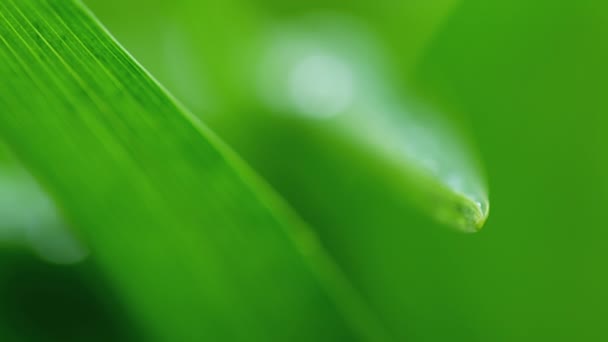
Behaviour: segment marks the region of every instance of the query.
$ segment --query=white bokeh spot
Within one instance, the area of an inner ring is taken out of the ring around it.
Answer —
[[[288,94],[290,101],[298,112],[304,115],[319,118],[329,118],[345,112],[352,104],[355,91],[354,79],[352,70],[346,62],[335,56],[329,54],[318,53],[307,55],[296,61],[289,74],[288,85]]]

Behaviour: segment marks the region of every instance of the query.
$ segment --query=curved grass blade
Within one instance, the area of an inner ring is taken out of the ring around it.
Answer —
[[[454,122],[450,122],[442,110],[419,99],[398,86],[397,73],[378,40],[355,21],[330,16],[306,18],[282,25],[264,37],[258,48],[261,53],[255,58],[260,66],[251,83],[257,85],[250,92],[259,94],[259,100],[271,115],[258,120],[284,122],[279,116],[291,116],[303,126],[308,126],[314,135],[332,135],[343,144],[358,152],[359,158],[369,160],[401,174],[392,180],[402,191],[402,195],[443,223],[467,232],[475,232],[482,228],[489,213],[489,202],[484,178],[473,152]],[[265,134],[285,135],[287,141],[289,129],[279,129]]]
[[[218,4],[190,0],[161,10],[151,10],[150,18],[143,20],[147,32],[159,31],[160,39],[152,45],[125,28],[125,19],[108,18],[149,64],[176,93],[260,172],[275,165],[276,169],[262,173],[301,213],[317,229],[325,229],[328,224],[314,219],[318,212],[325,212],[327,216],[340,216],[332,198],[335,188],[322,186],[327,175],[315,172],[322,160],[339,158],[330,147],[320,151],[304,147],[312,141],[295,140],[300,131],[307,131],[309,136],[329,140],[335,139],[346,149],[358,151],[352,158],[375,163],[396,173],[391,181],[404,199],[417,206],[440,222],[466,232],[475,232],[481,229],[489,213],[488,191],[478,161],[460,133],[445,117],[458,116],[445,109],[432,107],[407,92],[400,77],[409,73],[449,11],[458,4],[458,0],[444,0],[427,4],[412,2],[373,4],[334,4],[336,11],[320,11],[312,4],[290,9],[289,14],[277,15],[286,4],[258,4],[258,10],[250,11],[247,0]],[[251,140],[258,142],[268,138],[282,143],[252,151]],[[360,186],[350,186],[349,195],[336,199],[346,203],[360,194]],[[301,154],[323,153],[306,164],[300,165]],[[310,201],[302,200],[305,187],[317,189]],[[284,165],[299,165],[297,175],[283,173]],[[300,210],[301,203],[315,208],[312,214]],[[387,26],[399,28],[397,37],[388,33]],[[239,21],[239,29],[226,25],[226,21]],[[106,6],[91,0],[91,4],[102,10]],[[301,146],[303,151],[296,154],[289,151]],[[341,177],[348,177],[349,169],[343,168]],[[268,162],[269,148],[276,159]],[[384,31],[383,37],[377,37],[373,32]],[[341,226],[353,224],[336,219]],[[299,198],[289,198],[288,193],[293,193]],[[376,182],[370,174],[366,181]],[[391,58],[390,51],[398,53]]]
[[[79,3],[68,0],[1,0],[0,8],[0,135],[52,196],[65,217],[91,248],[93,258],[100,264],[122,294],[150,337],[165,341],[207,340],[212,341],[283,341],[386,340],[384,330],[322,250],[314,236],[248,168],[204,126],[174,101],[101,27]]]

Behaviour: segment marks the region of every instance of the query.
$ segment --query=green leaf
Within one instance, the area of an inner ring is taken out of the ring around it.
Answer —
[[[382,327],[324,252],[315,237],[266,185],[261,181],[210,131],[187,111],[179,106],[103,29],[79,3],[73,1],[29,0],[1,0],[0,8],[0,135],[55,200],[69,224],[91,249],[93,257],[104,269],[150,337],[165,341],[314,340],[387,340]]]
[[[405,340],[412,338],[411,326],[403,321],[420,321],[424,316],[433,323],[454,318],[454,311],[438,309],[420,314],[425,302],[434,303],[436,309],[447,295],[469,290],[470,282],[458,278],[458,270],[429,268],[425,265],[446,257],[440,250],[447,238],[467,243],[483,237],[458,236],[436,228],[429,216],[463,231],[478,231],[488,215],[488,196],[482,172],[472,147],[457,126],[469,126],[457,109],[414,93],[415,85],[403,82],[417,58],[423,56],[427,41],[449,13],[448,1],[432,2],[406,1],[365,2],[323,1],[323,7],[310,2],[251,1],[245,0],[217,2],[184,0],[175,5],[150,6],[135,28],[130,17],[115,13],[130,13],[125,9],[140,1],[90,1],[105,21],[129,48],[173,91],[275,187],[316,231],[331,254],[383,318],[392,333]],[[347,99],[355,103],[345,108],[342,102],[349,79],[356,82]],[[302,8],[284,13],[284,7]]]
[[[481,166],[465,136],[455,122],[463,117],[447,106],[431,106],[400,79],[410,70],[458,0],[445,0],[423,3],[412,1],[379,3],[322,1],[330,10],[320,10],[317,3],[255,2],[255,12],[247,0],[221,3],[185,0],[174,6],[152,5],[136,31],[131,28],[131,19],[116,15],[114,8],[126,8],[140,2],[119,3],[89,0],[105,17],[146,63],[163,81],[278,190],[317,230],[349,227],[360,218],[342,219],[341,209],[351,210],[363,186],[374,186],[378,177],[390,176],[391,192],[421,209],[440,222],[466,232],[475,232],[482,228],[489,213],[488,192]],[[340,190],[331,185],[349,176],[353,165],[362,162],[376,169],[365,172],[360,182]],[[343,166],[332,161],[341,158],[345,152],[351,157]],[[370,202],[366,213],[380,210]],[[319,173],[327,160],[334,165]],[[408,222],[398,215],[392,215],[394,220]],[[327,173],[333,169],[337,171],[334,179]],[[318,220],[319,212],[330,219]],[[226,21],[236,22],[240,25],[227,25]],[[390,54],[398,50],[398,59]],[[384,33],[381,37],[371,27]],[[159,39],[148,39],[152,33]],[[302,207],[313,208],[302,212]]]

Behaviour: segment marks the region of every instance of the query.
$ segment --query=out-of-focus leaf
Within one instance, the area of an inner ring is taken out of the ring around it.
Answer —
[[[487,214],[487,194],[482,175],[473,151],[458,130],[459,114],[451,108],[418,96],[403,79],[418,56],[423,53],[426,39],[430,39],[450,9],[414,1],[369,3],[357,2],[326,2],[327,6],[279,4],[256,1],[185,1],[156,12],[152,8],[141,25],[133,30],[130,20],[110,14],[129,4],[112,2],[97,3],[97,7],[111,26],[162,80],[279,191],[317,232],[324,244],[386,322],[390,321],[391,332],[406,340],[411,336],[411,328],[406,322],[421,319],[407,305],[419,301],[417,293],[432,293],[419,287],[422,283],[437,290],[434,299],[469,289],[466,281],[450,282],[456,271],[448,267],[415,273],[420,277],[411,277],[413,269],[424,269],[425,260],[450,259],[437,251],[446,239],[465,239],[445,231],[440,233],[432,222],[413,209],[415,204],[433,217],[464,230],[473,231],[481,227]],[[437,310],[432,316],[438,321],[450,320],[453,310]],[[389,40],[378,28],[387,24],[400,28]],[[460,181],[473,188],[473,195],[463,196],[456,190]],[[434,25],[416,26],[433,17]],[[440,279],[437,286],[429,286],[430,279]],[[389,12],[392,20],[384,20]]]
[[[305,148],[315,141],[294,141],[303,128],[309,136],[333,140],[348,150],[359,151],[351,156],[392,171],[394,188],[399,190],[404,200],[419,206],[439,221],[472,233],[483,226],[489,211],[488,192],[480,164],[457,126],[446,117],[459,117],[444,107],[431,105],[407,90],[402,78],[411,67],[456,1],[422,4],[410,1],[400,3],[384,2],[371,6],[365,2],[316,4],[312,3],[285,4],[271,1],[232,1],[220,3],[183,0],[160,11],[151,10],[150,19],[144,20],[150,32],[159,30],[160,40],[150,40],[145,33],[121,29],[120,18],[112,18],[119,32],[125,36],[174,91],[260,172],[274,165],[279,169],[262,173],[281,193],[300,192],[304,195],[312,185],[320,198],[331,198],[336,188],[321,186],[327,176],[314,172],[318,165],[313,159],[306,165],[299,165],[300,173],[295,176],[280,171],[287,165],[295,165],[303,154],[322,153],[318,158],[337,158],[331,146],[325,151]],[[339,215],[332,202],[311,198],[307,205],[317,207],[313,211]],[[319,229],[329,229],[327,222],[317,221],[307,211],[302,214]],[[270,165],[262,165],[269,148],[286,153],[273,153],[277,159]],[[359,191],[357,184],[339,199],[348,203]],[[282,141],[284,146],[261,147],[264,139]],[[378,36],[377,31],[392,32],[399,25],[399,37],[388,35]],[[97,4],[100,10],[120,5]],[[289,153],[295,146],[303,147],[301,153]],[[364,181],[374,183],[373,172]],[[343,168],[342,176],[347,178],[348,168]],[[287,196],[290,202],[303,202]],[[227,21],[240,23],[226,26]]]
[[[2,0],[0,6],[0,133],[14,152],[53,197],[70,224],[91,248],[94,259],[100,264],[128,303],[150,337],[165,341],[207,340],[212,341],[286,341],[385,340],[384,332],[377,320],[327,257],[314,236],[272,192],[210,131],[174,101],[100,26],[80,4],[74,1],[26,0]]]

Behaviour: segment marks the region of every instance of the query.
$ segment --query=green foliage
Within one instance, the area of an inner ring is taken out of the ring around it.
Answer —
[[[123,51],[81,7],[73,2],[33,1],[3,1],[0,5],[1,77],[7,87],[1,94],[0,131],[10,146],[54,198],[68,221],[91,248],[97,260],[119,289],[150,335],[161,340],[290,340],[383,339],[381,330],[355,293],[326,256],[313,235],[241,161],[196,119],[183,109]]]
[[[0,237],[0,341],[95,340],[231,340],[564,341],[600,341],[606,339],[606,240],[606,157],[608,54],[608,7],[599,1],[429,1],[249,0],[199,1],[89,0],[85,1],[132,54],[194,113],[181,108],[116,44],[82,6],[67,0],[0,0],[0,136],[53,197],[68,223],[92,251],[87,261],[76,266],[48,266]],[[0,210],[0,233],[7,217],[19,217],[24,228],[36,212],[19,190],[35,188],[27,174],[15,173],[0,179],[0,203],[21,203],[19,212],[4,204]],[[481,234],[467,235],[445,229],[439,221],[470,231],[487,216],[487,189],[482,168],[487,170],[494,212]],[[349,79],[358,80],[352,107],[327,107],[327,94],[339,94]],[[0,171],[19,167],[0,150]],[[298,88],[307,101],[293,97],[294,84],[319,86]],[[423,154],[401,153],[413,143]],[[264,182],[240,161],[241,155]]]

